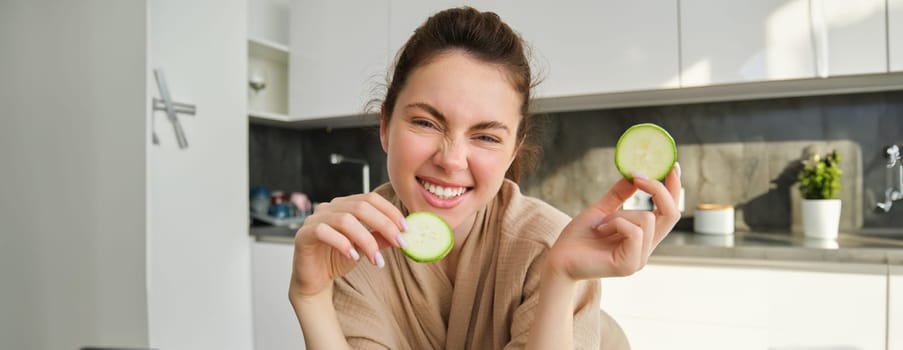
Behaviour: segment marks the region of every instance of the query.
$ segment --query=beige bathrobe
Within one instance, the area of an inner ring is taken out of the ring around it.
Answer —
[[[477,213],[475,224],[462,246],[454,282],[450,280],[437,263],[417,263],[405,257],[399,249],[388,248],[381,250],[386,260],[386,267],[380,270],[368,263],[362,263],[343,278],[335,281],[334,302],[342,328],[350,344],[357,349],[523,349],[525,345],[538,301],[538,290],[543,263],[549,249],[570,219],[566,214],[537,199],[523,196],[515,183],[506,180],[499,193],[486,208]],[[577,296],[579,307],[574,316],[574,342],[577,349],[600,349],[601,338],[617,339],[615,348],[627,347],[620,328],[600,311],[600,287],[597,279],[580,283]],[[389,185],[385,184],[375,190],[407,213]]]

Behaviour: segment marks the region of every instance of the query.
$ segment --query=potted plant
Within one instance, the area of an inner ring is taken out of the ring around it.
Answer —
[[[804,236],[822,239],[837,239],[841,208],[841,201],[838,197],[841,189],[840,180],[842,173],[839,167],[840,157],[835,150],[823,157],[816,153],[812,155],[809,159],[804,161],[797,177],[802,198],[802,217]]]

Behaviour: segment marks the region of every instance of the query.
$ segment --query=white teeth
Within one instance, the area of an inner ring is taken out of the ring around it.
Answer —
[[[430,183],[425,181],[421,181],[422,186],[428,191],[441,198],[445,199],[449,199],[460,195],[466,192],[466,188],[460,187],[455,188],[453,187],[444,187]]]

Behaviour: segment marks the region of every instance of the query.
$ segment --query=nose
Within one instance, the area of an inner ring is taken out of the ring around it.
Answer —
[[[453,173],[467,168],[467,162],[468,152],[466,142],[458,141],[446,138],[442,142],[433,159],[434,163],[445,170],[448,173]]]

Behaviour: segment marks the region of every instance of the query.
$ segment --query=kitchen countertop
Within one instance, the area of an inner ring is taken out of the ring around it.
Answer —
[[[840,233],[837,240],[819,240],[806,238],[800,233],[793,234],[785,232],[738,232],[732,235],[711,235],[680,231],[674,231],[657,247],[652,260],[667,261],[671,258],[684,259],[702,259],[780,262],[857,264],[878,264],[903,265],[903,228],[898,233],[892,232],[868,233]]]
[[[278,226],[270,226],[263,225],[259,226],[250,226],[250,235],[255,237],[256,241],[263,242],[293,244],[293,241],[297,228],[293,228]]]
[[[660,262],[667,263],[676,262],[754,265],[784,265],[797,263],[808,264],[836,263],[841,264],[903,265],[903,229],[856,233],[841,233],[836,241],[827,241],[808,239],[799,234],[792,234],[785,232],[740,232],[730,235],[709,235],[683,231],[674,231],[657,247],[650,260],[654,263]],[[272,226],[252,226],[249,233],[261,242],[292,244],[294,235],[297,229]]]

